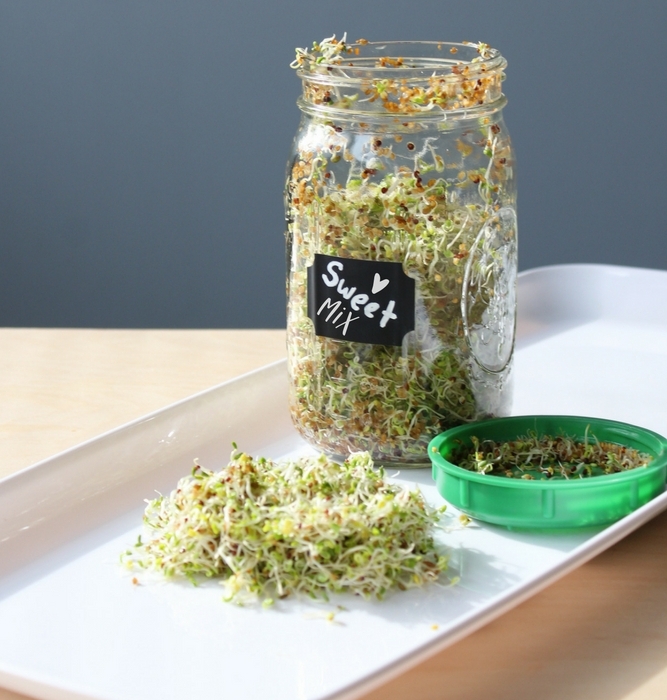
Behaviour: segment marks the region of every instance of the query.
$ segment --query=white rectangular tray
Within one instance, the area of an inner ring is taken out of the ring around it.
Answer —
[[[327,604],[288,600],[269,610],[224,604],[219,584],[153,583],[137,586],[118,564],[119,554],[137,539],[144,499],[170,490],[197,457],[208,468],[223,467],[234,439],[244,451],[275,457],[309,450],[293,430],[286,410],[286,365],[281,362],[219,386],[111,432],[0,481],[0,685],[44,699],[85,698],[128,700],[211,698],[260,699],[353,698],[475,630],[613,544],[667,507],[666,493],[608,529],[570,534],[519,534],[484,525],[457,528],[455,513],[441,539],[452,549],[452,565],[462,582],[450,588],[434,586],[393,595],[381,603],[342,596]],[[597,416],[626,421],[667,434],[667,307],[654,301],[667,298],[667,272],[591,265],[574,265],[533,270],[520,275],[514,413],[558,413]],[[426,469],[401,473],[397,480],[419,484],[430,501],[441,503]],[[343,605],[332,624],[325,615]]]

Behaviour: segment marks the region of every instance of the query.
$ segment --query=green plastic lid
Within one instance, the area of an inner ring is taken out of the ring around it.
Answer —
[[[570,529],[608,524],[625,516],[663,491],[667,474],[667,439],[652,431],[625,423],[595,418],[545,415],[508,417],[467,424],[451,429],[435,437],[429,444],[429,453],[433,466],[433,476],[439,492],[444,499],[470,517],[514,529]],[[578,479],[556,480],[523,480],[472,472],[448,461],[454,450],[463,446],[472,446],[471,437],[502,442],[513,440],[530,432],[550,436],[566,435],[578,441],[595,436],[598,440],[630,447],[654,457],[648,465],[619,473]]]

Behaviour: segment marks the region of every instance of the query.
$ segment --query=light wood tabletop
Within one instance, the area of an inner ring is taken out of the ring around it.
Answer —
[[[506,700],[528,699],[553,700],[655,700],[667,698],[667,513],[660,516],[600,556],[485,627],[367,695],[363,700]],[[128,330],[0,329],[0,477],[6,476],[51,455],[182,398],[285,356],[285,331],[276,330]],[[24,697],[0,688],[0,700],[19,700]]]

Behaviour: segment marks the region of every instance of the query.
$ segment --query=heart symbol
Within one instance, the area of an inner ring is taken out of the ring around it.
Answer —
[[[384,289],[389,283],[390,279],[382,279],[378,273],[375,273],[372,288],[372,293],[376,294]]]

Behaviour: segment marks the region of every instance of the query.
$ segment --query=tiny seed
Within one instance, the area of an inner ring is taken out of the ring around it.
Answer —
[[[414,143],[410,142],[408,142],[407,145],[408,150],[414,150],[415,147]]]

